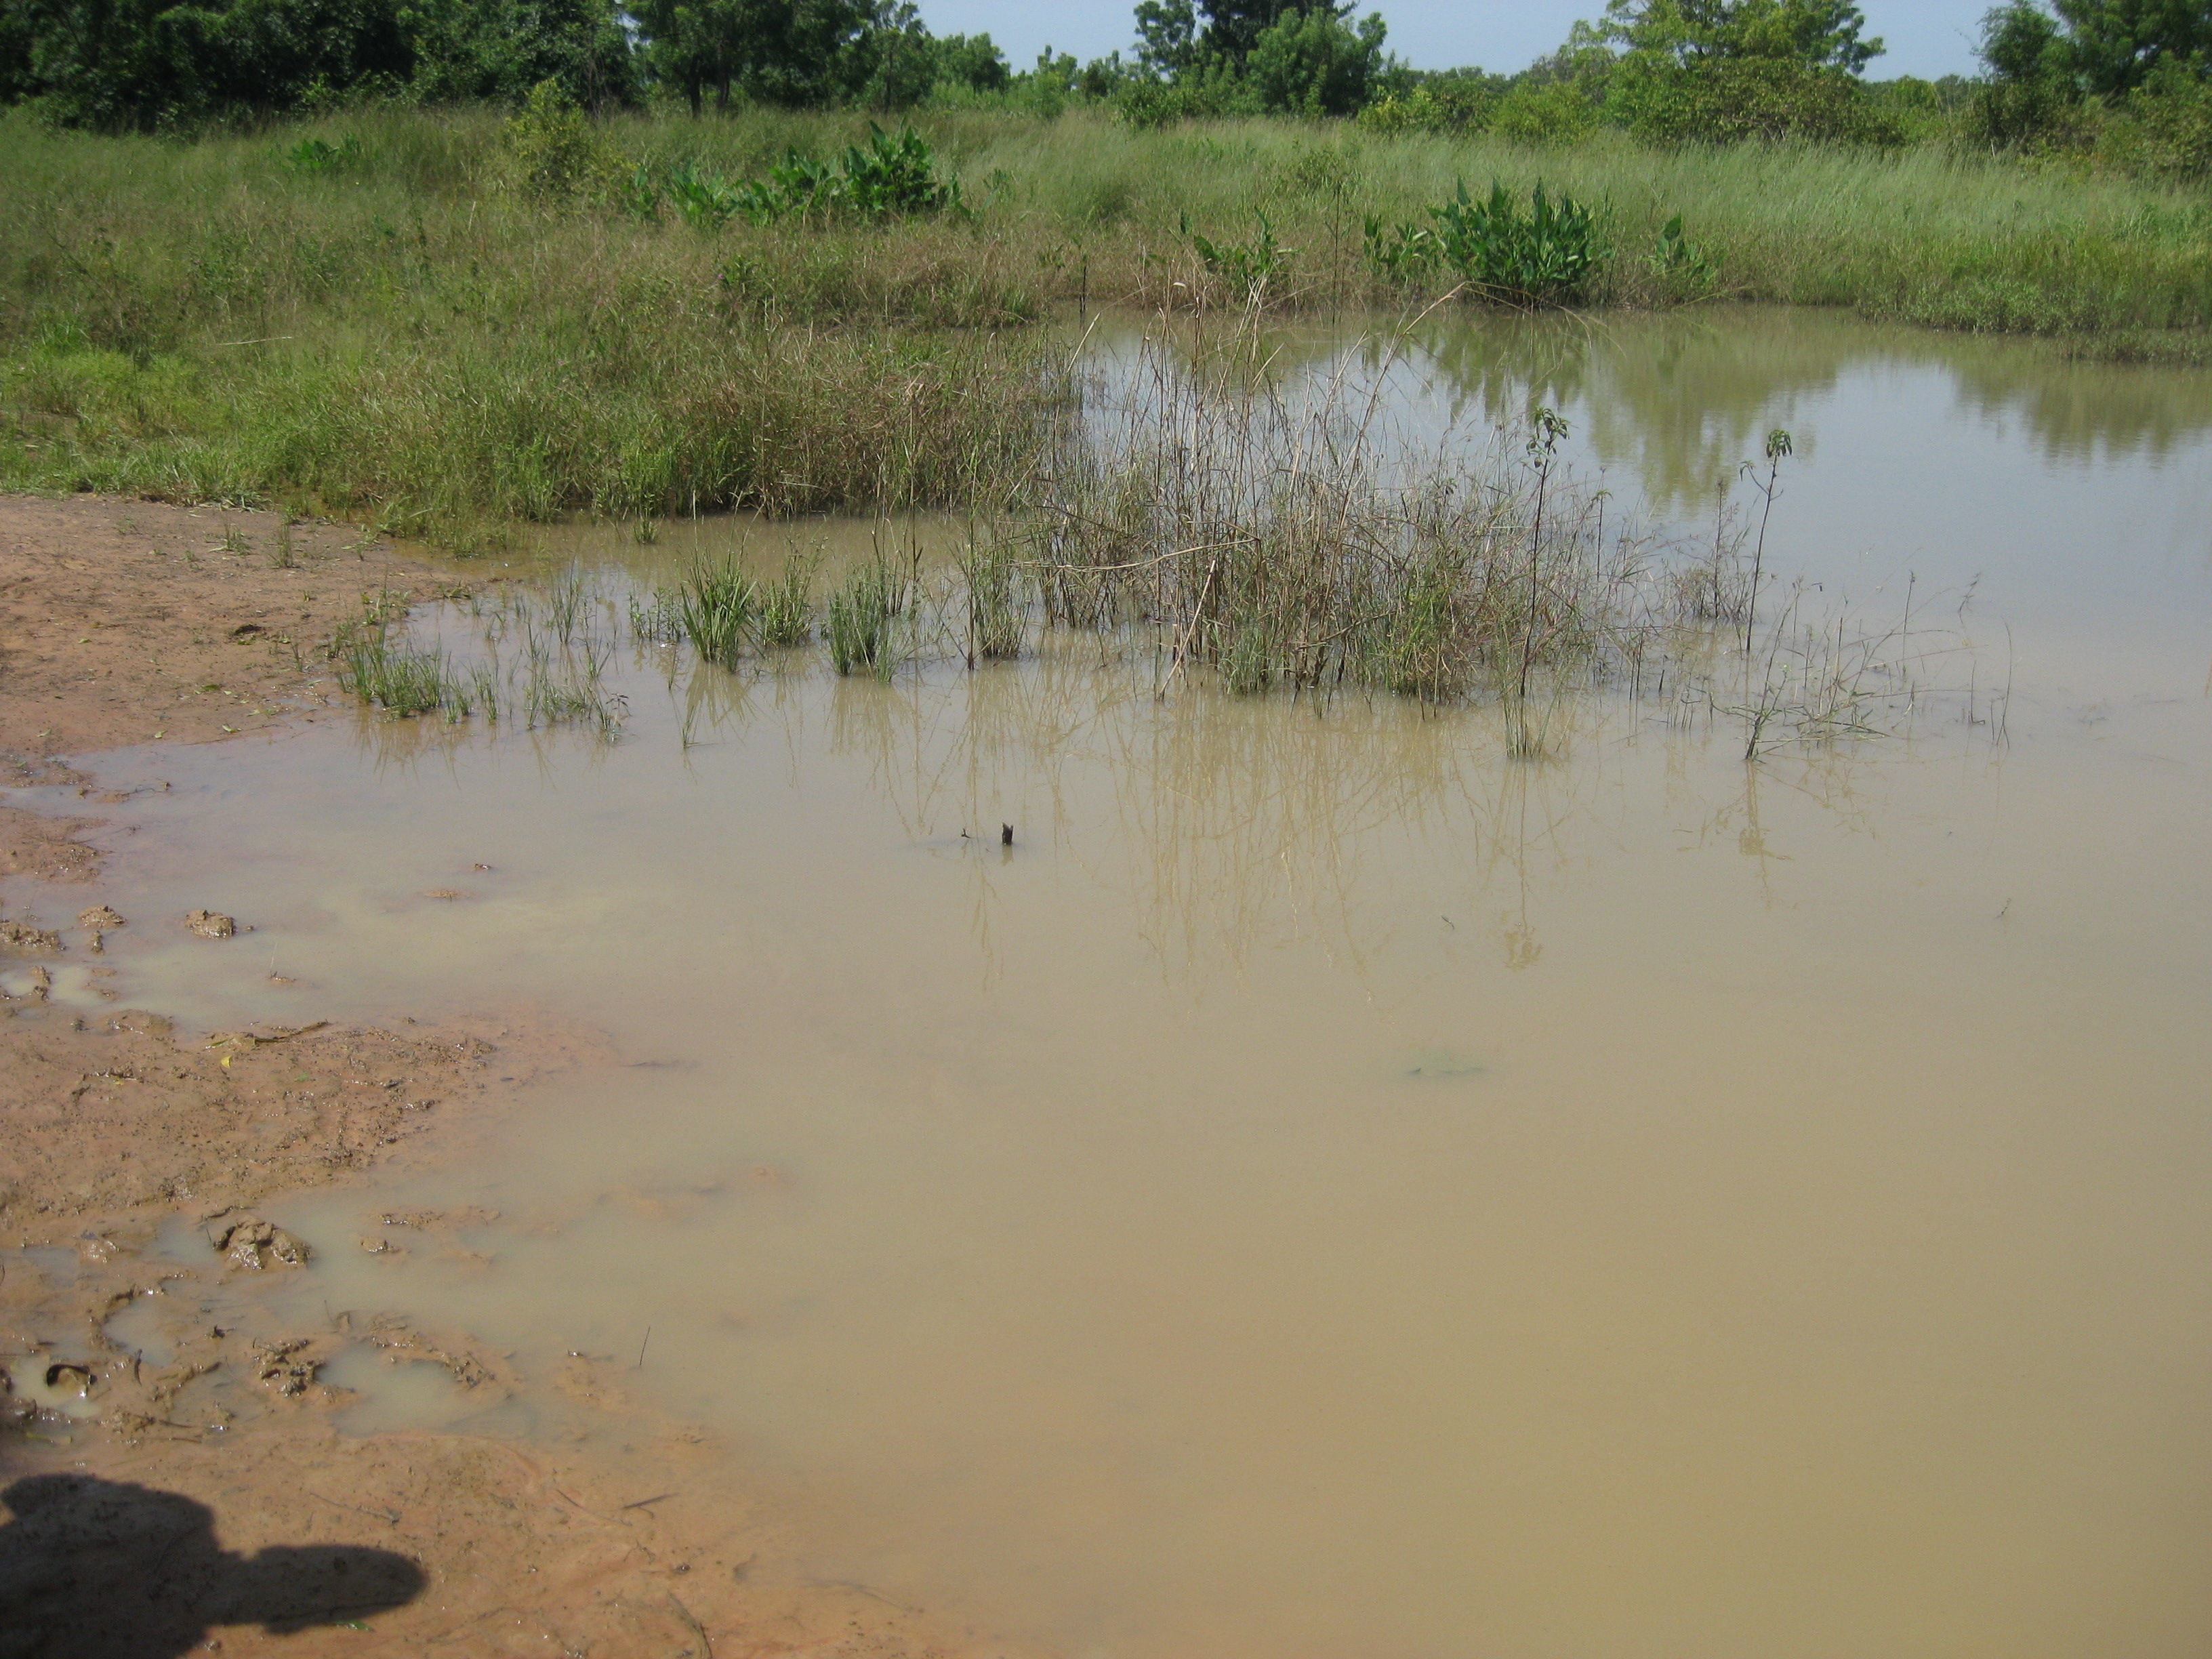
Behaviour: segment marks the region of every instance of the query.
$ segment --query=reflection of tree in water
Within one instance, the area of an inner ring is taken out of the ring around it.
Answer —
[[[1804,411],[1807,401],[1832,394],[1848,372],[1898,367],[1934,369],[1951,381],[1956,408],[1978,423],[2019,422],[2046,459],[2163,459],[2212,429],[2212,372],[2073,361],[2043,343],[1879,325],[1841,313],[1752,307],[1633,317],[1525,316],[1450,307],[1431,314],[1402,344],[1389,328],[1286,339],[1276,347],[1278,366],[1326,374],[1346,352],[1368,377],[1387,372],[1414,398],[1426,386],[1437,426],[1520,425],[1537,406],[1574,410],[1577,434],[1603,465],[1632,470],[1653,507],[1695,518],[1709,507],[1715,486],[1759,452],[1765,433],[1778,424],[1796,432],[1802,451],[1819,435]]]
[[[2141,456],[2160,461],[2212,429],[2212,372],[2067,360],[2054,349],[2029,347],[2015,342],[1944,337],[1946,362],[1959,376],[1958,401],[1985,422],[2016,420],[2024,422],[2046,460],[2106,461]]]
[[[1437,319],[1420,334],[1421,363],[1451,391],[1455,416],[1479,410],[1488,422],[1519,421],[1535,405],[1576,410],[1578,434],[1603,465],[1632,470],[1650,505],[1660,510],[1698,514],[1775,425],[1800,426],[1799,399],[1832,391],[1846,362],[1836,339],[1811,340],[1761,314],[1722,323],[1702,313],[1630,319],[1503,316],[1467,326],[1457,317]]]

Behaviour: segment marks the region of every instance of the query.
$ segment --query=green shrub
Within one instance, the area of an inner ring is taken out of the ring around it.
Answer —
[[[635,168],[623,191],[624,204],[635,217],[656,218],[663,194],[685,222],[698,229],[716,229],[739,216],[756,226],[769,227],[788,216],[839,211],[872,221],[963,209],[957,179],[941,174],[934,151],[909,125],[894,137],[871,122],[866,146],[848,146],[837,167],[790,147],[782,163],[771,167],[764,179],[738,183],[705,171],[689,157],[669,165],[659,185],[645,166]]]
[[[2098,153],[2130,172],[2179,177],[2200,176],[2212,171],[2212,80],[2189,65],[2168,59],[2154,69],[2143,85],[2131,92],[2098,137]]]
[[[548,79],[532,89],[521,110],[507,122],[504,136],[502,182],[520,194],[549,201],[571,198],[589,188],[611,184],[619,172],[616,157],[599,132],[558,82]]]
[[[1565,304],[1580,296],[1604,261],[1592,211],[1563,193],[1553,199],[1539,180],[1527,212],[1498,180],[1486,202],[1473,201],[1462,180],[1455,199],[1431,210],[1437,256],[1483,296],[1516,303]]]
[[[1563,80],[1539,85],[1524,82],[1515,87],[1497,102],[1489,117],[1488,130],[1502,137],[1534,148],[1553,148],[1583,142],[1595,131],[1600,123],[1600,108],[1577,82]]]
[[[1901,140],[1898,121],[1867,98],[1864,83],[1844,69],[1776,57],[1715,58],[1680,62],[1631,57],[1613,74],[1607,94],[1606,115],[1646,143],[1665,143],[1790,140],[1887,144]]]

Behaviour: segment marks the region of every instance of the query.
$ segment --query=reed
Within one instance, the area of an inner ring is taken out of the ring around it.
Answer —
[[[702,659],[729,670],[738,666],[744,640],[763,605],[759,586],[727,560],[718,565],[701,564],[684,579],[674,596],[675,617],[683,636],[691,643]]]
[[[805,643],[811,636],[814,616],[812,589],[820,562],[818,556],[794,550],[787,555],[781,574],[761,587],[759,633],[763,645],[787,648]]]
[[[441,651],[413,647],[394,637],[383,627],[356,627],[342,632],[333,648],[340,687],[392,714],[407,719],[436,712],[453,722],[468,718],[478,701],[484,701],[483,684],[458,675]]]
[[[1023,568],[1018,548],[1006,537],[971,534],[956,557],[966,622],[965,652],[968,666],[974,667],[979,660],[1012,659],[1022,654],[1028,626],[1028,611],[1021,592]]]
[[[864,672],[887,681],[896,667],[896,624],[908,605],[913,575],[879,549],[875,556],[855,570],[829,595],[824,634],[833,665],[840,677]]]

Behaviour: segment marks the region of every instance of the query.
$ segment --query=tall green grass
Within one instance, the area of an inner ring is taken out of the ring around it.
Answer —
[[[1428,222],[1426,210],[1497,181],[1522,200],[1538,181],[1589,206],[1607,258],[1582,286],[1584,305],[1662,305],[1713,295],[1822,305],[1948,327],[2063,335],[2101,353],[2201,356],[2212,320],[2212,202],[2203,188],[2083,176],[1951,150],[1757,147],[1654,151],[1606,137],[1559,150],[1276,119],[1138,131],[1098,115],[941,112],[920,121],[922,137],[961,181],[963,210],[883,225],[835,216],[701,230],[625,198],[623,180],[682,166],[753,178],[796,147],[820,155],[865,138],[865,118],[750,110],[728,118],[623,117],[593,130],[599,154],[554,189],[514,165],[507,125],[492,113],[361,109],[323,121],[185,142],[59,133],[0,114],[0,487],[97,488],[196,500],[285,500],[465,542],[503,522],[586,511],[640,520],[748,505],[772,512],[1002,504],[1028,487],[1065,385],[1064,347],[1030,325],[1104,303],[1201,308],[1252,301],[1251,271],[1226,254],[1265,226],[1268,307],[1404,308],[1435,299],[1451,276],[1378,266],[1365,227]],[[346,149],[344,168],[300,169],[285,157],[310,140]]]

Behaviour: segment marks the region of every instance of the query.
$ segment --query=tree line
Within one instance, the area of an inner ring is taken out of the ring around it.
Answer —
[[[2212,161],[2212,0],[2006,0],[1984,17],[1978,77],[1869,82],[1866,71],[1884,50],[1851,0],[1612,0],[1553,53],[1517,74],[1413,70],[1389,52],[1384,19],[1329,0],[1139,0],[1133,52],[1083,63],[1051,52],[1018,73],[988,36],[933,36],[909,0],[0,0],[0,100],[31,104],[58,125],[137,131],[297,111],[360,98],[515,102],[549,82],[575,104],[599,112],[667,99],[696,111],[741,103],[898,109],[931,103],[1000,103],[1049,114],[1073,100],[1106,104],[1137,122],[1264,113],[1356,118],[1376,131],[1497,131],[1529,143],[1570,143],[1609,128],[1660,143],[1752,138],[1899,142],[1939,121],[1953,134],[2015,148],[2094,147],[2130,134],[2185,172]]]

